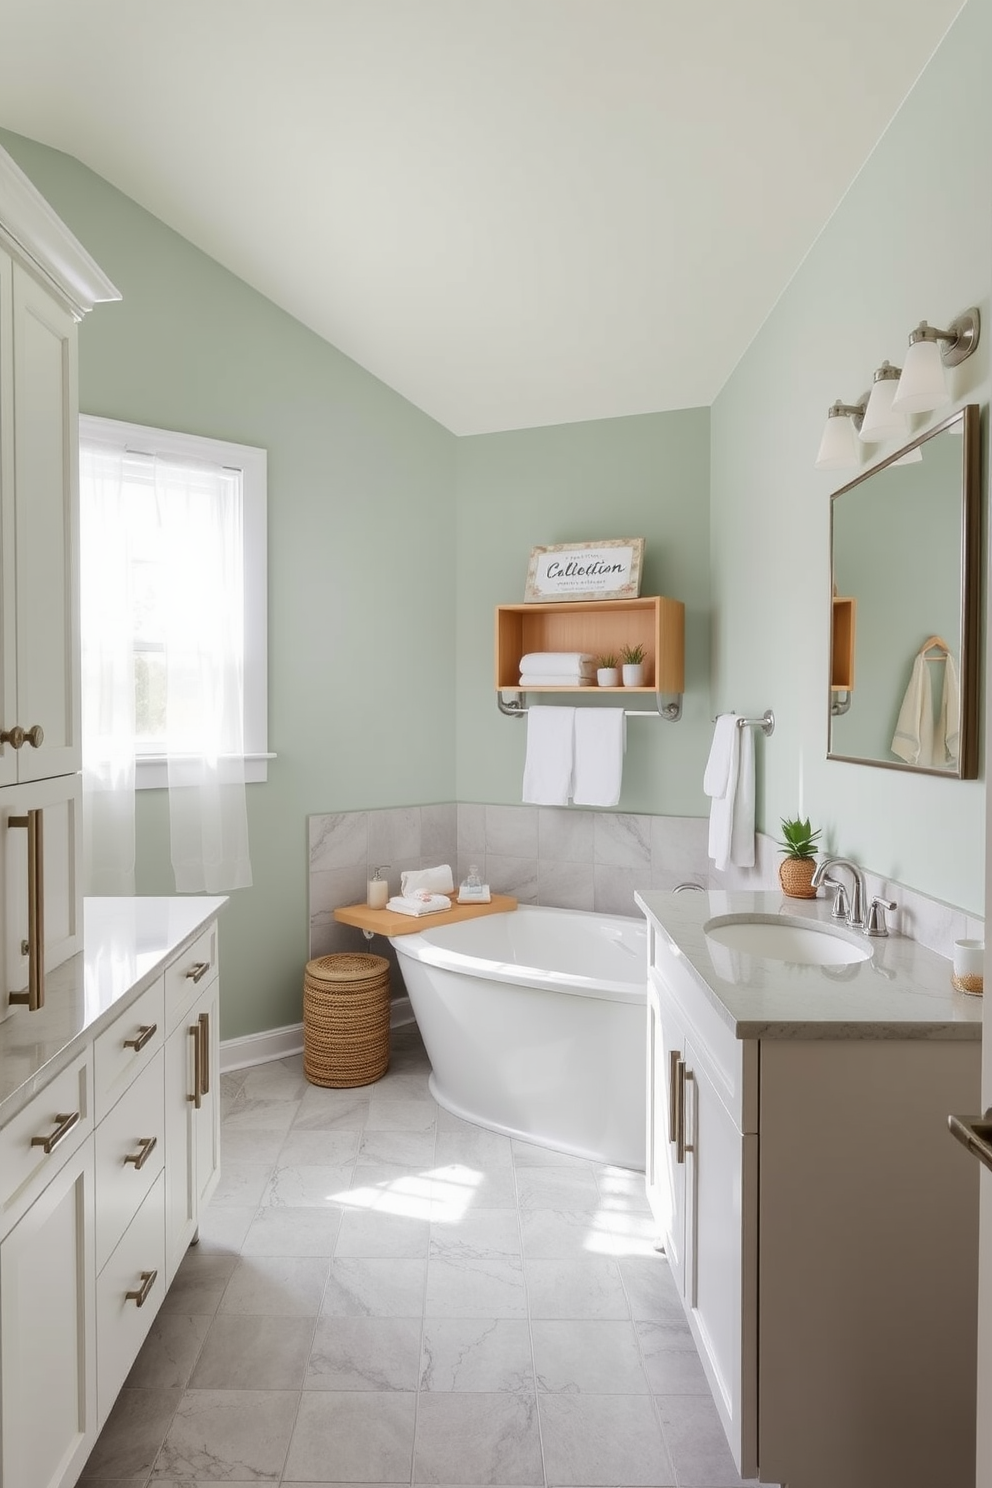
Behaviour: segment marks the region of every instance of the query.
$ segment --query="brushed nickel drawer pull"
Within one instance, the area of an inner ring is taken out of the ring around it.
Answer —
[[[187,1100],[194,1103],[196,1110],[201,1109],[202,1085],[202,1041],[199,1023],[189,1026],[188,1032],[194,1041],[194,1060],[193,1093],[187,1095]]]
[[[8,1000],[11,1005],[27,1005],[30,1011],[39,1010],[44,1004],[44,885],[43,812],[41,807],[27,810],[26,815],[8,817],[8,828],[26,828],[28,835],[27,871],[28,879],[28,930],[27,943],[28,965],[28,987],[26,991],[8,993]]]
[[[132,1049],[137,1052],[144,1048],[157,1031],[157,1024],[153,1023],[152,1025],[139,1025],[137,1036],[123,1040],[123,1047]]]
[[[50,1154],[69,1133],[81,1118],[81,1113],[77,1111],[72,1113],[58,1113],[55,1118],[57,1124],[55,1130],[47,1136],[33,1136],[29,1145],[42,1147],[46,1155]]]
[[[196,962],[186,971],[185,978],[192,980],[194,984],[198,983],[210,968],[211,962]]]
[[[143,1306],[157,1277],[157,1270],[139,1272],[142,1284],[139,1289],[126,1291],[125,1300],[134,1300],[139,1308]]]
[[[201,1045],[200,1050],[200,1088],[202,1096],[208,1094],[210,1089],[210,1044],[209,1015],[206,1011],[199,1014],[198,1021],[200,1032]]]
[[[669,1140],[671,1144],[677,1142],[678,1114],[678,1099],[677,1095],[678,1069],[681,1059],[678,1050],[672,1048],[669,1052],[670,1067],[669,1072]]]
[[[685,1137],[685,1096],[686,1066],[680,1056],[677,1067],[676,1092],[677,1105],[676,1110],[676,1161],[678,1165],[684,1163],[686,1150]]]
[[[136,1171],[140,1171],[157,1144],[157,1136],[146,1138],[138,1139],[138,1144],[141,1149],[138,1153],[125,1155],[124,1164],[133,1164]]]

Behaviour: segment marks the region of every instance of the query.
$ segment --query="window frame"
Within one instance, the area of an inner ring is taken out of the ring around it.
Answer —
[[[246,783],[264,783],[268,777],[268,761],[277,757],[268,751],[267,624],[267,451],[263,448],[80,413],[78,437],[116,446],[125,452],[219,465],[242,472],[244,611],[244,762]],[[135,789],[168,788],[168,768],[165,755],[136,752]]]

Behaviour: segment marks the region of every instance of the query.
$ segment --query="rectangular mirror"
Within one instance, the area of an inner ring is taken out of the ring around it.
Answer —
[[[835,492],[831,498],[831,640],[827,758],[966,779],[978,776],[981,509],[979,407],[971,404]]]

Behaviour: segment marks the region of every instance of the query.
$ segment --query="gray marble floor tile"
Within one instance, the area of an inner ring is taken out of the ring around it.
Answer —
[[[517,1168],[517,1191],[521,1212],[543,1209],[562,1211],[574,1210],[586,1213],[595,1213],[601,1206],[601,1196],[593,1171],[571,1168],[540,1167],[542,1168]]]
[[[184,1388],[187,1384],[210,1325],[210,1315],[186,1315],[160,1310],[154,1321],[125,1382],[129,1388]]]
[[[80,1488],[146,1488],[149,1479],[144,1475],[138,1478],[116,1479],[111,1479],[104,1476],[96,1477],[88,1476],[84,1474],[79,1480]],[[157,1488],[169,1488],[168,1484],[157,1485]],[[236,1488],[236,1485],[229,1485],[229,1488]],[[191,1488],[191,1484],[184,1487]]]
[[[243,1162],[222,1157],[220,1180],[210,1203],[217,1207],[247,1207],[260,1202],[272,1175],[272,1164],[263,1162]]]
[[[737,1472],[712,1399],[707,1391],[706,1395],[670,1395],[656,1397],[666,1440],[678,1477],[679,1488],[740,1488],[742,1480]]]
[[[322,1207],[341,1208],[352,1182],[353,1165],[325,1166],[309,1166],[281,1167],[271,1171],[269,1180],[263,1189],[262,1203],[266,1205],[309,1208]]]
[[[515,1180],[512,1168],[501,1168],[481,1171],[470,1164],[454,1164],[438,1165],[431,1170],[434,1216],[439,1219],[456,1220],[471,1208],[482,1209],[517,1209]]]
[[[106,1477],[112,1480],[137,1476],[144,1480],[150,1473],[184,1394],[180,1389],[138,1389],[124,1388],[120,1393],[85,1465],[85,1476],[95,1479]]]
[[[279,1168],[292,1167],[344,1168],[353,1163],[357,1157],[361,1136],[360,1129],[311,1130],[298,1127],[291,1130],[285,1138],[274,1162]]]
[[[432,1100],[392,1096],[385,1091],[372,1095],[365,1127],[366,1131],[421,1132],[432,1132],[435,1126],[436,1106]]]
[[[425,1321],[423,1333],[423,1353],[420,1382],[421,1390],[477,1392],[534,1392],[534,1375],[530,1335],[527,1323],[521,1319],[492,1319],[430,1318]]]
[[[412,1391],[417,1389],[423,1320],[417,1316],[406,1318],[382,1317],[325,1317],[318,1320],[311,1356],[306,1371],[305,1388],[309,1390],[348,1391]]]
[[[522,1264],[517,1257],[504,1255],[462,1258],[433,1255],[428,1263],[425,1317],[500,1318],[524,1318],[528,1312]]]
[[[230,1206],[218,1207],[208,1204],[205,1211],[201,1212],[199,1227],[199,1241],[191,1250],[202,1255],[236,1256],[257,1213],[257,1206]]]
[[[181,1313],[185,1315],[210,1314],[215,1313],[238,1262],[238,1256],[204,1253],[197,1247],[189,1250],[179,1267],[163,1302],[159,1313]]]
[[[673,1343],[672,1335],[660,1329],[658,1324],[641,1322],[634,1325],[638,1337],[649,1388],[656,1395],[710,1395],[710,1390],[699,1356],[693,1344],[691,1334],[677,1335]]]
[[[598,1171],[596,1177],[603,1207],[620,1212],[650,1212],[646,1189],[644,1173],[611,1168]]]
[[[515,1167],[561,1167],[593,1169],[595,1165],[588,1159],[559,1152],[555,1149],[528,1142],[515,1137],[511,1142],[513,1160]]]
[[[343,1130],[360,1131],[367,1120],[370,1098],[367,1090],[332,1090],[311,1086],[296,1108],[291,1122],[295,1129],[329,1131],[337,1129]]]
[[[621,1276],[630,1302],[631,1316],[635,1321],[655,1321],[671,1325],[685,1321],[667,1260],[661,1253],[649,1257],[622,1259],[619,1263]]]
[[[546,1474],[548,1485],[650,1485],[655,1488],[677,1482],[651,1398],[644,1395],[540,1394],[539,1402]]]
[[[157,1459],[152,1480],[172,1478],[229,1482],[263,1480],[278,1481],[285,1461],[299,1398],[296,1391],[193,1390],[185,1392]]]
[[[240,1248],[243,1256],[309,1256],[330,1258],[335,1249],[343,1216],[339,1209],[323,1208],[264,1206],[258,1210]]]
[[[415,1259],[427,1258],[432,1226],[428,1220],[401,1214],[394,1214],[375,1209],[351,1209],[342,1214],[340,1231],[335,1249],[336,1258],[349,1257]]]
[[[220,1312],[276,1317],[316,1317],[319,1310],[329,1267],[327,1260],[316,1257],[282,1257],[253,1256],[240,1258],[220,1305]]]
[[[656,1227],[649,1216],[599,1210],[592,1214],[580,1210],[562,1211],[537,1209],[520,1213],[524,1255],[532,1259],[577,1259],[599,1257],[653,1256]]]
[[[398,1317],[422,1316],[423,1312],[427,1262],[422,1260],[390,1259],[343,1258],[332,1261],[321,1309],[321,1316],[365,1316]]]
[[[648,1394],[648,1385],[633,1325],[626,1322],[602,1320],[563,1321],[535,1319],[532,1323],[534,1358],[538,1389],[555,1393]]]
[[[248,1129],[225,1126],[223,1130],[222,1155],[225,1164],[232,1162],[275,1165],[285,1139],[283,1131]]]
[[[219,1313],[213,1320],[189,1383],[191,1390],[289,1390],[301,1388],[314,1331],[314,1320],[308,1317],[261,1316]]]
[[[242,1088],[246,1098],[276,1101],[300,1101],[310,1087],[299,1064],[278,1060],[264,1063],[248,1069]]]
[[[359,1167],[392,1164],[407,1167],[423,1167],[432,1165],[435,1159],[435,1136],[433,1128],[423,1131],[400,1131],[368,1129],[363,1134],[356,1162]]]
[[[616,1262],[605,1258],[575,1260],[525,1260],[524,1265],[531,1315],[535,1319],[597,1319],[628,1320],[629,1310]]]
[[[540,1485],[544,1482],[535,1396],[529,1394],[434,1392],[420,1395],[413,1482],[417,1484],[459,1484]]]
[[[297,1115],[302,1102],[294,1100],[279,1100],[247,1099],[241,1091],[233,1103],[222,1110],[222,1127],[224,1131],[239,1130],[279,1131],[285,1133],[289,1129]]]
[[[500,1172],[512,1166],[512,1140],[504,1135],[473,1126],[466,1126],[458,1130],[439,1130],[436,1143],[435,1163],[440,1167],[452,1165],[477,1168],[485,1172]]]
[[[417,1398],[414,1393],[357,1391],[328,1393],[304,1392],[283,1473],[285,1481],[312,1484],[324,1481],[354,1484],[411,1482]]]
[[[450,1221],[437,1220],[430,1226],[430,1253],[434,1255],[464,1260],[493,1255],[521,1255],[520,1226],[517,1213],[512,1209],[481,1209],[470,1209]]]

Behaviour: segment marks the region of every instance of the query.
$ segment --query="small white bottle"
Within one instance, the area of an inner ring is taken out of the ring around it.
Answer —
[[[389,897],[389,889],[388,880],[380,876],[382,869],[390,867],[389,863],[374,867],[373,877],[367,881],[367,906],[374,909],[384,909]]]

